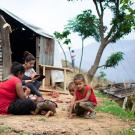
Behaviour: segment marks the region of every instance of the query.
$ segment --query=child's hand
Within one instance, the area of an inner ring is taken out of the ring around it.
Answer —
[[[38,96],[36,100],[39,102],[45,101],[44,100],[44,99],[41,95],[41,97]]]
[[[74,110],[75,110],[76,104],[79,102],[75,102],[73,106]]]
[[[30,77],[33,78],[34,78],[35,74],[36,75],[38,74],[35,72],[33,73],[32,73]]]
[[[67,117],[70,119],[74,118],[73,117],[73,115],[71,114]]]
[[[68,117],[70,119],[72,119],[75,115],[72,113],[70,114],[69,112]]]
[[[32,82],[36,81],[40,76],[36,76],[38,77],[33,77],[32,80]]]
[[[24,93],[27,98],[30,94],[31,90],[27,87],[23,87]]]

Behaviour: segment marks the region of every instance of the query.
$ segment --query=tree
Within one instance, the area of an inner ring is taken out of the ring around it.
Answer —
[[[55,38],[57,39],[60,46],[63,52],[65,59],[65,63],[66,65],[65,66],[67,67],[67,59],[66,54],[62,45],[63,44],[69,45],[67,44],[71,43],[71,40],[67,38],[70,33],[68,30],[66,30],[64,31],[61,33],[60,33],[56,31],[54,33]]]
[[[122,52],[115,52],[117,53],[112,53],[107,59],[104,65],[98,66],[98,68],[104,67],[105,69],[110,68],[116,68],[114,67],[118,66],[119,62],[122,60],[124,60],[124,56],[123,58],[124,53]],[[100,78],[104,80],[106,80],[106,74],[102,71],[100,71],[99,79]]]
[[[89,24],[88,27],[94,27],[96,32],[94,33],[93,33],[92,37],[93,37],[97,40],[96,38],[98,34],[98,40],[100,41],[100,45],[98,50],[96,56],[94,63],[91,67],[88,72],[88,77],[90,81],[92,80],[98,68],[100,61],[102,55],[105,48],[111,43],[113,43],[120,39],[131,32],[134,27],[135,29],[135,10],[131,8],[133,4],[131,0],[93,0],[93,2],[95,6],[97,14],[97,18],[95,18],[95,20],[96,24],[90,26]],[[113,16],[110,23],[110,26],[108,27],[104,25],[105,13],[106,9],[110,9],[113,14]],[[91,17],[93,15],[92,12],[90,13]],[[85,23],[85,19],[81,19],[84,20],[84,24]],[[81,14],[84,16],[85,16],[85,14]],[[70,1],[74,1],[72,0],[67,0]],[[92,20],[87,20],[90,21]]]
[[[101,70],[99,77],[100,79],[105,80],[106,80],[106,74],[102,71]]]
[[[99,40],[98,31],[97,33],[96,29],[97,31],[96,26],[97,28],[99,23],[98,20],[95,15],[92,15],[92,11],[90,10],[85,10],[87,11],[83,11],[83,13],[78,15],[72,20],[70,20],[66,28],[64,29],[68,29],[74,31],[72,32],[76,32],[80,35],[78,36],[81,36],[82,42],[82,49],[80,63],[79,67],[79,71],[80,73],[82,61],[83,57],[84,41],[87,38],[91,36],[94,36],[97,41]]]
[[[123,55],[125,54],[122,52],[115,52],[117,53],[113,53],[112,55],[108,57],[104,65],[98,66],[98,68],[104,67],[105,68],[110,68],[113,67],[114,68],[119,65],[117,64],[122,60],[124,60]]]

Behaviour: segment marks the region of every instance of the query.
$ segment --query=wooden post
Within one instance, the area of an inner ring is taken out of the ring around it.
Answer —
[[[45,88],[45,77],[43,80],[43,84],[42,85],[44,90]],[[45,75],[45,66],[43,66],[43,75]]]
[[[134,102],[131,110],[131,112],[135,113],[133,112],[135,112],[135,104]]]
[[[125,109],[126,107],[127,99],[129,98],[125,97],[124,99],[122,108]]]
[[[64,91],[66,91],[66,84],[67,78],[66,73],[66,69],[64,69]]]
[[[0,23],[1,33],[2,45],[2,49],[3,63],[3,75],[2,77],[3,79],[8,76],[10,72],[11,62],[11,53],[10,40],[9,33],[11,32],[11,28],[10,25],[6,23],[5,18],[4,20],[3,16],[0,15]]]
[[[36,37],[36,71],[39,75],[39,37]]]

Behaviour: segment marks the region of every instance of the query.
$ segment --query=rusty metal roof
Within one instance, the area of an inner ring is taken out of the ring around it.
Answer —
[[[22,24],[26,27],[33,31],[34,32],[40,35],[45,37],[50,38],[51,38],[52,40],[53,36],[47,33],[42,29],[38,27],[33,25],[22,19],[18,16],[17,16],[11,12],[6,9],[5,9],[1,7],[0,6],[0,11],[2,11],[13,18],[17,21]]]

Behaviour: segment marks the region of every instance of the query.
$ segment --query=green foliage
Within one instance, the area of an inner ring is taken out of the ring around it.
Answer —
[[[94,92],[96,96],[96,97],[101,98],[106,98],[108,97],[104,94],[96,90]]]
[[[123,57],[124,53],[122,52],[116,52],[118,53],[114,53],[109,57],[107,58],[109,59],[107,59],[104,67],[106,68],[110,67],[114,67],[117,66],[120,61],[124,59]]]
[[[133,9],[133,0],[94,0],[90,2],[93,2],[97,13],[97,16],[93,15],[91,10],[89,10],[83,11],[83,13],[76,16],[75,19],[70,21],[68,25],[69,30],[71,30],[74,32],[78,32],[80,36],[82,36],[83,39],[90,37],[92,37],[96,40],[101,42],[99,49],[98,49],[96,57],[94,61],[94,65],[92,65],[88,72],[89,80],[92,80],[96,72],[99,67],[100,60],[104,50],[109,43],[113,43],[117,41],[126,35],[128,35],[134,28],[135,30],[135,9]],[[116,54],[118,55],[117,58],[113,57],[113,56],[108,59],[110,60],[107,60],[105,68],[110,67],[114,67],[119,64],[117,63],[124,58],[123,57],[122,54]],[[106,19],[105,12],[108,12],[108,8],[112,13],[112,17],[110,21],[110,25],[109,26],[105,26],[104,20]],[[67,0],[70,1],[78,1],[76,0]]]
[[[54,37],[55,35],[56,39],[61,40],[68,37],[70,35],[70,31],[68,30],[63,31],[62,33],[60,33],[56,31],[54,33]]]
[[[106,74],[102,71],[101,70],[99,77],[102,79],[106,79]]]
[[[16,130],[10,127],[4,126],[0,126],[0,133],[6,132],[10,132]]]
[[[80,36],[84,39],[91,36],[92,37],[93,37],[98,41],[100,40],[99,31],[99,20],[95,17],[97,16],[93,15],[91,10],[84,10],[86,11],[82,11],[84,12],[78,15],[72,20],[70,20],[66,28],[67,29],[71,30],[71,31],[79,33]]]
[[[64,30],[62,34],[63,38],[67,38],[68,35],[70,35],[70,31],[69,30],[65,30],[65,32]]]
[[[120,135],[135,135],[135,131],[132,130],[134,129],[128,128],[130,129],[125,129],[122,131],[121,131]]]
[[[60,40],[58,41],[63,43],[61,44],[65,44],[67,45],[72,42],[71,41],[71,40],[67,38],[70,34],[70,31],[68,30],[63,31],[62,33],[60,33],[56,31],[55,30],[54,34],[57,40]]]
[[[46,120],[46,118],[41,116],[38,120],[41,121],[45,122]]]
[[[19,130],[21,131],[14,129],[14,128],[3,125],[1,126],[0,127],[0,134],[5,134],[3,133],[7,134],[11,134],[10,133],[12,134],[23,135],[30,135],[30,133],[25,131]]]
[[[62,44],[64,44],[69,45],[67,44],[71,43],[71,40],[67,38],[70,34],[70,31],[68,30],[63,31],[62,33],[55,31],[54,34],[55,38],[57,39],[62,50],[65,58],[66,66],[67,68],[67,59],[65,51],[63,47],[62,48]]]
[[[65,39],[65,41],[63,43],[67,45],[71,43],[71,40],[69,39]]]
[[[135,10],[131,8],[133,3],[132,4],[131,0],[121,0],[118,9],[116,9],[116,7],[111,8],[112,12],[114,13],[114,17],[112,19],[111,24],[113,27],[111,35],[112,41],[110,42],[115,42],[121,38],[122,37],[129,34],[135,26]]]
[[[108,113],[112,114],[116,116],[117,116],[122,119],[126,119],[135,120],[134,114],[130,112],[127,112],[120,107],[117,103],[106,98],[103,102],[102,105],[103,106],[98,106],[96,109],[96,111]]]
[[[107,10],[107,8],[111,10],[113,14],[113,17],[110,24],[111,28],[107,33],[108,40],[111,39],[110,42],[115,42],[124,36],[128,34],[133,30],[131,29],[135,29],[135,9],[132,8],[133,2],[130,0],[95,0],[93,4],[97,4],[97,13],[99,10],[98,20],[94,14],[93,16],[91,10],[84,11],[83,14],[78,15],[74,20],[69,23],[71,26],[71,30],[72,28],[73,32],[77,32],[81,33],[81,36],[87,37],[91,36],[95,38],[98,41],[102,40],[100,38],[100,36],[102,31],[105,26],[100,24],[102,24],[102,14],[103,16],[106,8]],[[74,1],[72,0],[67,0],[70,1]],[[102,29],[101,31],[98,29]],[[104,19],[103,22],[104,24]],[[99,27],[101,26],[102,28]],[[90,21],[87,21],[88,20]],[[91,33],[92,32],[94,33]]]

